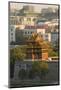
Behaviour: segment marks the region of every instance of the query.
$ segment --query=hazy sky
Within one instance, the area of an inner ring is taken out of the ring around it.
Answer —
[[[46,5],[40,4],[32,4],[20,3],[10,3],[10,8],[13,9],[13,8],[16,9],[20,9],[25,5],[35,6],[34,7],[35,11],[40,12],[42,8],[48,8],[49,7],[54,8],[58,8],[58,5],[48,5],[44,4]]]

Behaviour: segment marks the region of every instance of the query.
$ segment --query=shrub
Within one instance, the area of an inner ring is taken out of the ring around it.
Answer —
[[[34,62],[32,66],[32,74],[33,72],[35,78],[35,76],[39,76],[40,78],[45,77],[48,72],[48,64],[45,62]]]
[[[45,77],[48,72],[48,64],[45,62],[41,62],[40,69],[41,67],[41,78]]]

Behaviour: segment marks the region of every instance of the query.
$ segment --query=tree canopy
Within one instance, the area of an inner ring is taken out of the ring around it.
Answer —
[[[21,46],[10,49],[10,59],[12,62],[16,60],[22,60],[26,57],[25,48],[24,46],[20,47]]]

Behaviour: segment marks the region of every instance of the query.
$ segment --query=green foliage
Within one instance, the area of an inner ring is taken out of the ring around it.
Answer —
[[[37,61],[33,62],[32,67],[33,71],[38,72],[41,70],[40,67],[40,62],[35,62]]]
[[[10,60],[11,62],[15,62],[15,60],[23,60],[26,56],[25,52],[25,48],[23,47],[16,47],[11,49],[10,50]]]
[[[41,66],[40,64],[41,70],[41,75],[44,76],[48,73],[48,64],[45,62],[41,62]]]
[[[47,62],[41,62],[40,64],[41,70],[48,70],[48,66]]]
[[[55,41],[54,44],[51,44],[52,49],[51,47],[48,51],[49,57],[53,56],[51,57],[56,56],[58,56],[59,48],[59,44],[57,39],[56,43]]]
[[[32,67],[32,72],[34,76],[36,75],[40,77],[41,77],[45,76],[48,72],[48,64],[45,62],[35,62],[37,61],[33,62]]]
[[[58,52],[56,52],[52,50],[51,50],[48,52],[49,56],[49,57],[54,56],[58,56]]]

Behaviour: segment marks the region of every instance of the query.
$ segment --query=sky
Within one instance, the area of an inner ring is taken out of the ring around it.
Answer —
[[[35,6],[34,7],[34,8],[36,12],[40,12],[42,8],[46,8],[50,7],[54,9],[59,7],[57,6],[59,5],[52,5],[44,4],[46,5],[42,4],[32,4],[20,3],[12,3],[11,1],[10,6],[10,8],[13,9],[20,9],[25,5]]]

